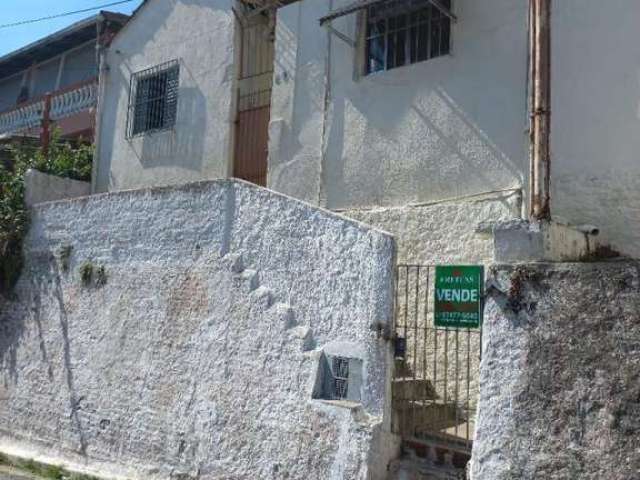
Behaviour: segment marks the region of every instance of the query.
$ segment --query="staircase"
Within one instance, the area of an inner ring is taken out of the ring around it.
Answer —
[[[395,374],[392,384],[392,404],[394,431],[403,437],[403,456],[391,464],[389,480],[463,480],[467,478],[466,466],[470,459],[470,443],[466,441],[467,428],[473,430],[473,425],[455,402],[440,397],[430,379],[415,378],[411,369],[402,359],[396,359]]]
[[[402,458],[393,462],[390,467],[390,480],[468,480],[468,475],[465,468],[457,468],[435,463],[428,460],[416,458],[410,455],[407,455]]]

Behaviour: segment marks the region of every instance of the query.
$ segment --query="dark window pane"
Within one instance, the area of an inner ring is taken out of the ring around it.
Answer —
[[[417,61],[424,61],[428,59],[429,49],[429,24],[425,23],[418,27],[418,37],[417,44],[418,42],[417,55]]]
[[[367,43],[368,59],[367,66],[367,70],[369,73],[379,71],[384,69],[384,37],[375,37],[368,40]]]
[[[156,67],[141,74],[134,74],[132,81],[134,99],[129,113],[130,121],[128,133],[134,135],[148,131],[168,128],[174,125],[176,117],[179,80],[179,65],[168,67]]]
[[[371,37],[384,34],[386,30],[386,20],[382,19],[375,22],[369,23],[368,28],[367,37]]]
[[[405,53],[406,43],[406,30],[401,30],[396,33],[396,42],[395,63],[394,67],[397,67],[405,65],[406,51]]]
[[[390,69],[395,67],[395,53],[396,49],[395,40],[395,34],[388,34],[387,44],[386,61],[386,69]]]
[[[441,31],[439,23],[432,23],[431,30],[430,47],[431,45],[430,53],[430,57],[434,57],[439,56],[440,46],[440,33]]]
[[[396,30],[396,17],[392,17],[388,19],[388,28],[390,32],[392,32]]]
[[[449,53],[450,33],[450,19],[436,8],[431,5],[425,6],[425,0],[396,0],[387,2],[368,9],[369,18],[367,26],[367,72],[372,72],[384,69],[389,69],[425,60]],[[451,0],[440,0],[446,8],[450,8]]]
[[[450,22],[448,18],[447,21],[442,23],[441,34],[440,55],[445,55],[449,54],[450,50]]]
[[[410,30],[409,41],[409,51],[410,53],[409,62],[414,64],[417,60],[417,53],[418,27],[413,26]]]

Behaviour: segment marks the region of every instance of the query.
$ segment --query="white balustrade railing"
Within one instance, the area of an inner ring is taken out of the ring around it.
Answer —
[[[42,120],[44,109],[44,101],[38,101],[1,114],[0,115],[0,134],[8,133],[31,128],[39,126]]]
[[[96,105],[98,87],[97,82],[83,85],[76,89],[52,97],[51,103],[50,118],[53,120],[58,120],[75,114],[87,109],[91,108]]]
[[[76,88],[58,93],[53,93],[51,97],[51,102],[49,116],[50,120],[59,120],[95,106],[97,101],[97,94],[98,86],[96,82],[82,84]],[[45,109],[45,101],[41,98],[40,100],[21,106],[15,109],[0,114],[0,134],[10,133],[41,126]]]

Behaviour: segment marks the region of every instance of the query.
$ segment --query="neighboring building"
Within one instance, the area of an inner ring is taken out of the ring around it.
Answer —
[[[5,139],[16,136],[40,137],[43,124],[48,117],[51,123],[48,129],[59,128],[64,138],[93,138],[95,122],[94,117],[97,94],[97,49],[108,44],[115,33],[126,23],[128,16],[104,11],[99,14],[74,24],[0,58],[0,137]]]
[[[195,0],[187,2],[146,1],[134,14],[130,23],[118,34],[105,54],[104,88],[100,114],[100,142],[95,174],[95,189],[99,191],[178,183],[209,178],[222,178],[234,175],[265,185],[266,177],[270,93],[273,68],[273,26],[268,13],[255,15],[252,20],[243,20],[245,28],[238,24],[249,8],[234,4],[232,0]],[[240,160],[234,169],[233,153]],[[239,142],[234,145],[234,135]]]
[[[479,224],[526,217],[530,191],[530,62],[528,1],[476,0],[298,1],[248,5],[226,0],[161,1],[147,0],[106,52],[98,159],[94,190],[100,192],[234,175],[387,229],[399,237],[401,261],[489,261],[491,247],[475,234]],[[640,5],[634,0],[620,0],[601,16],[596,0],[554,2],[551,20],[551,191],[553,219],[573,224],[592,224],[600,228],[602,238],[622,253],[640,257],[640,176],[637,95],[635,38],[638,34],[633,19],[640,15]]]

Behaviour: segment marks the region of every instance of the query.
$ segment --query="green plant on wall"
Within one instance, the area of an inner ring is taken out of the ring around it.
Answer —
[[[107,282],[107,276],[105,267],[103,265],[97,266],[90,261],[86,261],[81,264],[79,271],[80,280],[85,287],[89,287],[93,285],[97,287],[103,287]]]
[[[59,248],[57,252],[57,256],[60,262],[62,270],[65,273],[69,271],[69,265],[73,248],[71,245],[64,245]]]
[[[107,277],[106,270],[104,266],[100,266],[96,269],[95,276],[95,283],[97,287],[104,286],[107,282]]]
[[[81,281],[83,285],[88,286],[92,283],[94,268],[92,262],[84,262],[80,267],[79,272]]]
[[[5,164],[0,161],[0,293],[8,293],[16,282],[23,264],[22,251],[22,241],[28,228],[29,215],[24,203],[24,195],[25,191],[24,180],[27,170],[35,169],[48,174],[80,180],[90,180],[93,151],[93,146],[80,141],[73,144],[61,140],[60,131],[55,131],[52,136],[49,149],[46,156],[38,146],[26,143],[11,145],[9,149],[11,160]]]

